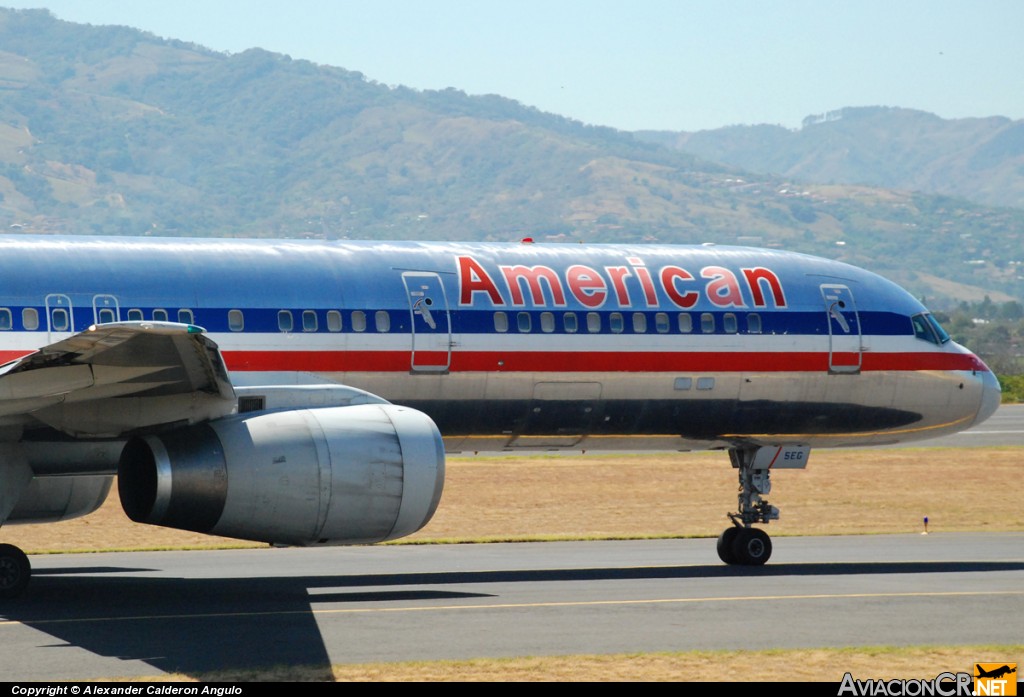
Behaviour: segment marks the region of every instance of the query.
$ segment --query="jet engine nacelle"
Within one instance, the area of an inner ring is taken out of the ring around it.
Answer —
[[[444,482],[444,449],[440,433],[431,419],[421,412],[388,403],[239,415],[170,432],[131,439],[121,454],[118,472],[119,494],[124,510],[133,521],[230,537],[291,545],[372,543],[413,534],[430,520],[439,502]]]
[[[17,503],[3,524],[30,524],[61,521],[87,515],[97,510],[104,502],[111,487],[113,479],[113,475],[76,475],[59,477],[49,476],[38,476],[33,478],[18,499]]]

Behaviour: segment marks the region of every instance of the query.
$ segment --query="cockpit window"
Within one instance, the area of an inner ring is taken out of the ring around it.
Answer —
[[[922,313],[911,317],[915,337],[936,344],[944,344],[950,340],[949,336],[934,317],[929,313]]]
[[[926,315],[927,320],[938,338],[940,344],[943,344],[951,340],[948,334],[935,318],[930,313]]]

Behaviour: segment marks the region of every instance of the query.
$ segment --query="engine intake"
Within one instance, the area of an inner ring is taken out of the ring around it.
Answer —
[[[240,415],[163,434],[132,438],[122,451],[118,471],[118,489],[123,509],[133,521],[229,537],[290,545],[370,543],[399,538],[419,530],[430,520],[441,498],[446,460],[441,435],[431,419],[418,411],[387,403]]]

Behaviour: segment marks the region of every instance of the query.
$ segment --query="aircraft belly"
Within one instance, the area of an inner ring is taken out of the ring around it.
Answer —
[[[454,373],[443,375],[418,375],[345,372],[325,375],[333,381],[363,389],[396,403],[422,410],[436,421],[450,450],[549,449],[606,449],[637,448],[636,438],[642,439],[644,448],[693,449],[745,444],[794,444],[832,447],[873,445],[930,437],[957,430],[975,414],[972,399],[964,400],[964,390],[978,390],[976,382],[947,371],[877,371],[851,375],[803,372],[665,374],[641,372],[619,373],[576,373],[556,377],[549,373]]]

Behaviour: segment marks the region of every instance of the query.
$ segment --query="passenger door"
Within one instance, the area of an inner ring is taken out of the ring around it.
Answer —
[[[845,285],[823,283],[820,287],[824,302],[829,330],[829,372],[835,374],[857,374],[861,371],[862,355],[861,329],[858,314],[852,291]]]
[[[120,321],[119,312],[119,305],[116,297],[111,295],[94,295],[93,300],[94,324],[104,324]]]
[[[447,372],[450,366],[451,352],[451,336],[450,315],[446,296],[442,281],[438,274],[429,272],[403,272],[402,277],[406,289],[411,315],[411,359],[410,368],[413,373],[436,373]]]
[[[48,337],[48,342],[53,343],[69,337],[74,333],[74,309],[70,297],[64,294],[50,294],[45,297],[46,318]]]

